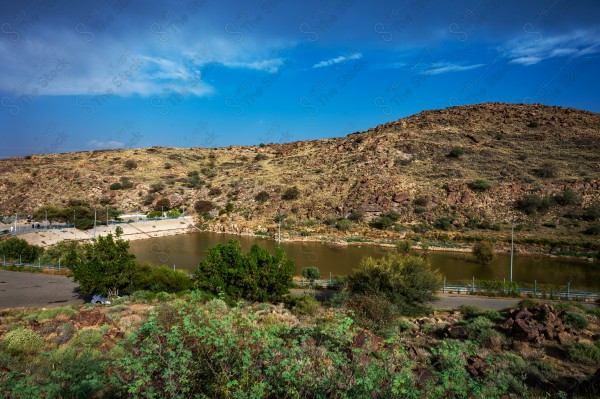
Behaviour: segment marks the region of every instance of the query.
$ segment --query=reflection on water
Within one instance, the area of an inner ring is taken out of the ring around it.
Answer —
[[[239,240],[243,251],[247,251],[254,242],[274,252],[277,246],[275,241],[259,237],[251,237],[205,232],[186,234],[131,242],[131,252],[135,254],[140,261],[147,261],[157,264],[163,264],[191,272],[198,266],[206,248],[233,239]],[[600,266],[592,263],[544,257],[537,255],[531,256],[515,256],[513,267],[513,280],[521,282],[566,285],[569,280],[573,289],[593,291],[600,291]],[[381,257],[391,249],[382,247],[365,245],[359,246],[337,247],[318,242],[312,242],[281,243],[288,256],[296,261],[296,273],[299,274],[303,266],[317,266],[323,278],[350,273],[359,263],[363,256]],[[438,268],[450,281],[469,279],[473,277],[479,279],[510,280],[510,255],[497,255],[490,265],[480,265],[471,254],[448,252],[429,252],[429,257],[434,267]]]

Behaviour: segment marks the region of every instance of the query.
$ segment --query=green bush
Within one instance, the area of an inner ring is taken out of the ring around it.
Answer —
[[[453,147],[449,152],[447,155],[447,157],[452,158],[459,158],[464,154],[464,150],[462,148],[458,147]]]
[[[151,184],[148,191],[151,193],[156,193],[162,191],[165,187],[165,185],[161,182],[157,182]]]
[[[320,273],[318,267],[314,266],[310,266],[308,267],[303,267],[301,273],[302,277],[306,279],[311,281],[318,280],[320,277]]]
[[[163,213],[159,210],[156,210],[148,212],[146,216],[151,219],[153,218],[157,218],[162,217]]]
[[[479,307],[475,305],[471,305],[467,304],[465,305],[461,305],[457,308],[461,313],[465,319],[473,318],[474,317],[483,313],[483,310]]]
[[[181,271],[175,270],[166,266],[157,266],[150,263],[138,263],[136,266],[136,272],[129,287],[130,291],[139,291],[143,290],[147,291],[173,293],[179,292],[191,289],[193,285],[191,276]]]
[[[481,264],[489,264],[494,256],[494,247],[492,242],[488,241],[480,241],[475,244],[472,250],[472,252]]]
[[[268,159],[268,156],[264,154],[260,153],[259,153],[255,155],[254,160],[256,161],[260,161]]]
[[[577,194],[574,190],[567,188],[559,194],[555,196],[555,200],[558,204],[563,206],[572,205],[577,205],[581,204],[582,200],[581,196]]]
[[[130,170],[136,169],[138,165],[137,164],[134,160],[126,160],[124,163],[125,168],[129,169]]]
[[[212,197],[218,196],[222,194],[222,190],[220,188],[214,187],[209,190],[208,195]]]
[[[256,194],[255,199],[257,202],[262,203],[266,202],[269,198],[269,193],[263,190]]]
[[[122,184],[119,182],[114,182],[116,183],[112,183],[109,187],[110,190],[118,190],[122,189]]]
[[[16,356],[20,355],[37,354],[44,344],[44,339],[39,335],[32,331],[24,327],[20,327],[7,333],[3,339],[3,345],[6,351],[11,354]]]
[[[548,197],[543,198],[539,196],[534,194],[529,194],[516,201],[515,208],[523,212],[528,215],[533,215],[537,213],[544,213],[554,205],[554,198]]]
[[[291,297],[289,305],[293,313],[301,315],[309,315],[314,316],[317,312],[320,306],[319,302],[311,295],[303,295]]]
[[[600,219],[600,204],[593,204],[585,208],[582,216],[583,220],[590,221],[594,221]]]
[[[196,287],[216,294],[223,293],[235,300],[241,298],[259,301],[271,301],[278,300],[287,293],[292,284],[294,269],[294,262],[286,256],[285,252],[280,246],[276,250],[275,257],[267,251],[254,243],[247,254],[242,254],[239,241],[229,240],[228,244],[219,244],[204,251],[206,255],[194,273]]]
[[[496,343],[500,342],[500,334],[493,329],[495,323],[486,317],[478,316],[468,321],[465,326],[470,340],[471,340],[480,346],[488,347],[492,346]]]
[[[346,231],[350,229],[352,225],[350,220],[345,218],[340,218],[342,219],[337,220],[336,225],[335,225],[338,230],[342,231]]]
[[[143,302],[148,303],[154,301],[156,298],[156,293],[151,291],[145,290],[140,290],[133,292],[130,296],[131,300],[135,302]]]
[[[580,329],[584,329],[590,325],[586,316],[580,313],[572,312],[565,312],[563,316],[563,321],[568,324],[575,328]]]
[[[541,164],[539,168],[534,171],[537,176],[543,178],[552,178],[556,177],[558,173],[558,169],[557,166],[552,163],[548,162],[545,162]]]
[[[587,228],[584,232],[585,234],[595,236],[599,236],[600,234],[600,224],[596,223]]]
[[[91,349],[98,348],[103,341],[103,335],[98,329],[94,328],[85,328],[78,331],[72,339],[70,343],[71,346],[78,349]]]
[[[364,216],[364,212],[360,210],[352,210],[348,216],[347,218],[352,221],[355,222],[359,222],[363,220]]]
[[[162,211],[165,209],[167,210],[171,208],[171,203],[169,199],[170,198],[164,197],[157,201],[154,207],[154,210],[157,211]]]
[[[207,200],[197,200],[194,205],[194,209],[199,213],[208,212],[212,210],[214,206],[212,202]]]
[[[286,190],[283,194],[281,198],[284,200],[295,200],[299,198],[300,194],[300,190],[295,186],[287,189]]]
[[[594,345],[586,344],[588,343],[574,342],[567,350],[570,359],[574,362],[591,365],[596,365],[600,364],[600,348]]]
[[[483,192],[488,190],[491,188],[491,184],[485,180],[479,179],[472,182],[468,183],[468,187],[472,190],[478,192]]]
[[[358,268],[354,270],[352,274],[347,277],[347,286],[349,291],[354,294],[384,297],[402,313],[409,314],[421,310],[421,305],[435,299],[435,291],[441,287],[441,276],[437,270],[433,270],[428,260],[414,255],[403,255],[395,253],[389,253],[384,258],[376,259],[366,257],[362,259]]]
[[[43,248],[33,245],[22,239],[16,237],[12,237],[0,242],[0,256],[4,255],[7,260],[19,261],[20,260],[25,263],[37,262],[38,259],[44,252]]]

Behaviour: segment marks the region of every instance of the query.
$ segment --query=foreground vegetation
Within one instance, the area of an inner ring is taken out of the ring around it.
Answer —
[[[374,333],[354,317],[350,308],[335,301],[321,305],[310,296],[286,300],[286,306],[241,301],[232,306],[208,292],[194,291],[190,293],[150,295],[139,292],[108,307],[65,307],[46,310],[13,311],[5,310],[0,313],[0,398],[87,398],[91,397],[176,398],[291,398],[314,397],[349,398],[366,397],[434,398],[567,397],[591,398],[600,395],[599,379],[592,377],[600,363],[598,312],[590,315],[568,305],[556,310],[573,336],[595,336],[596,342],[584,338],[562,345],[550,340],[533,343],[524,342],[499,327],[508,314],[465,307],[456,311],[436,312],[427,317],[395,318],[384,332]],[[537,304],[523,304],[536,313]],[[457,328],[465,333],[456,334]]]

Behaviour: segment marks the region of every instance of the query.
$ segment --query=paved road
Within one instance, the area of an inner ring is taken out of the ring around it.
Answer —
[[[58,306],[76,304],[82,304],[86,301],[77,291],[78,285],[68,278],[64,276],[36,273],[16,272],[0,270],[0,309],[5,308],[51,307]]]

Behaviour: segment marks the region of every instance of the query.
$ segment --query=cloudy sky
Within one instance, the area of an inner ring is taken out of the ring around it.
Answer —
[[[109,0],[87,1],[47,0],[7,0],[0,3],[0,157],[109,148],[164,146],[187,147],[215,147],[291,141],[341,136],[429,109],[492,101],[570,106],[600,112],[600,1],[557,0],[535,1],[476,0],[466,1],[418,0],[373,1],[343,0],[308,1],[264,0],[230,2],[210,0]]]

